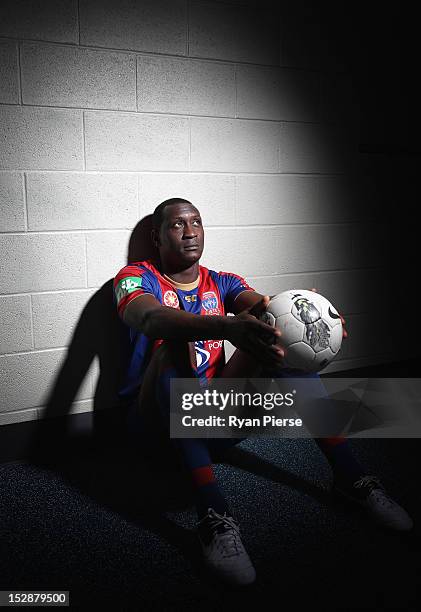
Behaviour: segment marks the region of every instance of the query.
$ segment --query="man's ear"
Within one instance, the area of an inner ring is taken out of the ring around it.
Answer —
[[[160,244],[159,231],[155,228],[153,228],[151,232],[151,238],[153,245],[157,248],[159,248]]]

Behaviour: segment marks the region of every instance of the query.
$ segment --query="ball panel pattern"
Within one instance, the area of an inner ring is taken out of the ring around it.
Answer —
[[[302,370],[308,371],[312,371],[313,363],[315,359],[315,354],[311,347],[303,342],[299,342],[292,344],[286,349],[285,362],[288,367],[296,368]]]
[[[268,304],[267,311],[261,318],[270,325],[275,325],[282,331],[280,342],[286,351],[285,362],[287,366],[296,368],[311,372],[321,371],[336,356],[340,349],[342,341],[342,323],[338,311],[324,296],[309,290],[289,290],[281,293],[274,297]]]
[[[302,322],[295,319],[290,314],[287,314],[276,317],[276,326],[280,329],[281,333],[281,343],[286,343],[288,346],[296,342],[303,340],[305,330],[305,326]]]

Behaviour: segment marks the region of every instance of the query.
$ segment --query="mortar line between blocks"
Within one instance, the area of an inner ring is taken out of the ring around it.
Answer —
[[[186,0],[187,2],[187,10],[186,31],[186,56],[189,57],[190,49],[190,43],[189,39],[190,31],[190,0]]]
[[[192,132],[191,119],[189,116],[188,120],[189,140],[188,163],[188,170],[191,171],[191,150]]]
[[[319,172],[315,171],[301,172],[248,171],[242,170],[231,170],[227,171],[215,170],[193,170],[190,174],[199,175],[204,175],[229,176],[238,175],[252,177],[288,177],[319,178],[326,179],[348,176],[342,172]],[[175,170],[170,168],[153,170],[145,168],[141,168],[136,170],[128,169],[104,169],[86,170],[86,174],[93,175],[109,174],[122,175],[134,175],[140,173],[151,176],[162,174],[169,174],[178,175],[187,173],[187,169]],[[83,169],[56,169],[46,168],[24,169],[23,167],[15,169],[0,169],[0,176],[2,173],[21,172],[26,172],[26,174],[35,174],[39,173],[58,174],[62,173],[73,174],[83,174]]]
[[[238,64],[234,64],[234,79],[235,99],[235,103],[234,114],[235,118],[238,118],[238,85],[237,76]]]
[[[234,176],[234,223],[236,227],[238,224],[238,181],[237,176]]]
[[[27,194],[27,177],[25,171],[22,176],[23,195],[24,201],[24,220],[25,232],[28,232],[29,227],[28,218]]]
[[[32,296],[33,295],[29,294],[30,315],[30,319],[31,337],[32,349],[35,350],[35,341],[34,328],[33,307],[33,301]]]
[[[174,112],[154,110],[152,111],[136,111],[132,109],[116,108],[101,106],[96,107],[69,105],[63,103],[59,106],[51,104],[29,103],[21,103],[26,109],[43,109],[61,111],[83,111],[90,112],[94,114],[105,113],[112,115],[128,115],[134,117],[138,116],[141,117],[177,118],[186,119],[190,118],[207,119],[214,121],[225,120],[231,121],[235,118],[242,122],[251,122],[265,124],[275,124],[282,123],[303,126],[320,126],[324,128],[328,128],[337,127],[338,123],[330,122],[300,119],[293,119],[274,117],[234,117],[231,115],[217,115]],[[0,107],[15,107],[15,104],[0,102]]]
[[[233,230],[237,231],[250,230],[273,230],[285,228],[319,228],[338,227],[351,228],[359,222],[347,221],[308,222],[294,222],[270,224],[229,224],[225,225],[209,224],[205,224],[208,231],[223,230]],[[85,234],[85,232],[94,233],[98,233],[102,232],[106,233],[131,231],[126,225],[113,228],[95,228],[91,227],[64,229],[52,230],[54,229],[26,231],[18,231],[2,232],[2,236],[51,235]],[[374,221],[369,224],[374,226]]]
[[[88,288],[88,257],[87,238],[87,234],[85,234],[84,238],[85,246],[85,250],[84,248],[85,254],[85,280],[86,288]]]
[[[138,91],[138,57],[139,56],[135,55],[135,112],[137,113],[139,110]]]
[[[303,66],[299,66],[292,64],[279,65],[279,62],[264,63],[247,59],[224,59],[217,57],[208,57],[200,55],[193,55],[188,58],[204,62],[231,65],[238,63],[242,65],[260,68],[268,68],[276,70],[282,69],[297,73],[308,73],[323,74],[329,76],[343,75],[343,71],[317,67]],[[81,49],[92,50],[102,52],[114,52],[123,54],[134,53],[150,57],[177,58],[186,59],[186,55],[182,53],[153,50],[149,51],[141,48],[133,48],[102,46],[99,44],[80,44]],[[56,46],[68,47],[71,48],[79,45],[73,42],[55,41],[50,39],[25,37],[24,42]],[[1,35],[0,38],[3,40],[16,42],[17,38],[13,36]]]
[[[23,103],[22,79],[21,58],[21,50],[22,42],[18,40],[17,45],[17,52],[18,74],[18,90],[19,102],[21,106]]]
[[[77,293],[89,291],[93,293],[94,291],[98,291],[99,287],[89,287],[88,289],[85,287],[77,287],[79,288],[66,289],[66,288],[51,290],[53,289],[48,289],[41,291],[37,291],[33,290],[24,292],[4,293],[0,295],[0,299],[10,297],[16,297],[28,295],[36,296],[39,295],[60,294],[73,293]]]
[[[141,175],[139,174],[137,174],[137,203],[138,215],[138,219],[142,218],[141,217],[141,197],[140,193],[141,185]]]
[[[44,353],[57,353],[59,352],[64,353],[68,349],[68,345],[64,346],[58,347],[53,347],[38,349],[38,348],[33,350],[9,352],[1,354],[0,358],[21,356],[41,354]]]
[[[325,84],[324,83],[322,75],[318,75],[318,88],[319,92],[318,109],[317,117],[319,122],[321,123],[323,119],[323,118],[326,114],[325,110],[324,99],[325,98],[324,93]]]
[[[77,0],[76,6],[77,20],[78,31],[77,34],[77,44],[80,45],[80,4],[80,0]]]
[[[83,170],[86,171],[86,151],[85,124],[85,111],[83,111],[82,114],[82,131],[83,151]]]

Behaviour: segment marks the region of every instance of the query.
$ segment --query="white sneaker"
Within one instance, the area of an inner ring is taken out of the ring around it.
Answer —
[[[245,585],[253,583],[256,577],[256,573],[251,561],[241,541],[239,526],[232,517],[219,514],[210,507],[207,514],[198,524],[198,533],[206,565],[222,579],[236,585]]]
[[[366,475],[353,483],[352,488],[344,487],[336,483],[333,488],[343,496],[357,503],[367,510],[370,515],[379,523],[386,527],[401,531],[409,531],[413,526],[413,521],[406,511],[390,497],[377,477]]]

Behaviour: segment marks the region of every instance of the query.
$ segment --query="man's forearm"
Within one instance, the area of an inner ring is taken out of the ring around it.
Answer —
[[[139,330],[149,337],[155,339],[180,340],[188,341],[210,339],[223,339],[227,337],[229,322],[229,317],[223,316],[204,316],[198,315],[168,307],[162,306],[140,314],[135,311],[125,318],[125,322]]]

